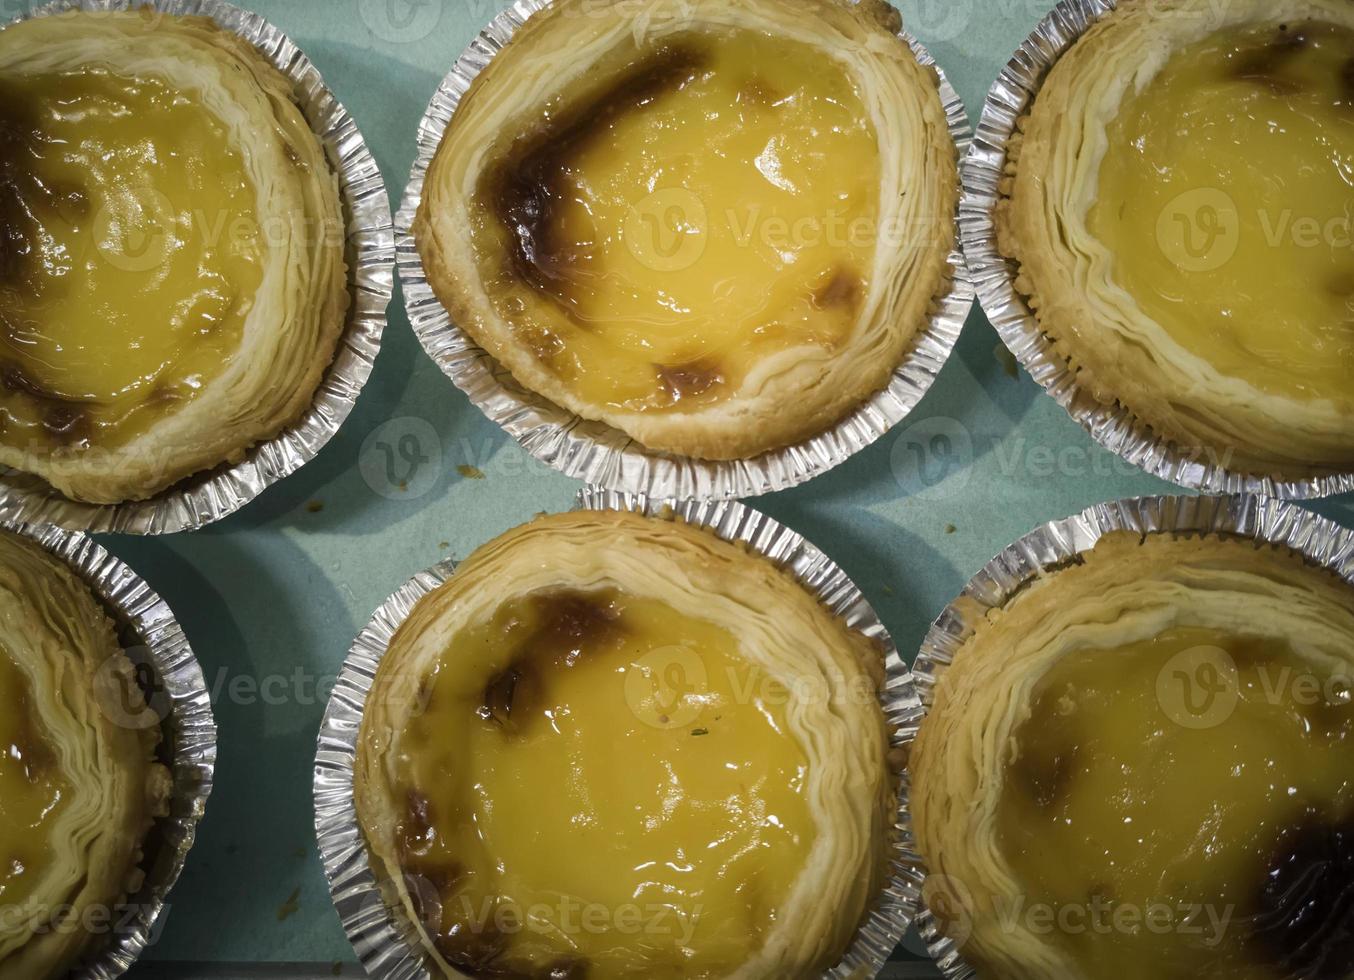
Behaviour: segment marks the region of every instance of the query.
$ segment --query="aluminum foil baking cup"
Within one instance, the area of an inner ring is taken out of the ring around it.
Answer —
[[[977,604],[956,600],[939,615],[927,634],[912,670],[926,710],[933,704],[936,683],[988,610],[1001,607],[1039,574],[1072,564],[1108,533],[1127,530],[1140,535],[1163,533],[1231,536],[1288,547],[1313,564],[1329,568],[1354,587],[1354,532],[1291,503],[1252,495],[1223,496],[1161,496],[1134,498],[1098,505],[1075,516],[1040,526],[1001,552],[965,586],[961,598]],[[953,980],[978,976],[963,959],[961,946],[943,935],[933,914],[922,902],[917,921],[921,934],[944,976]],[[924,860],[913,850],[907,860],[914,879],[925,882]]]
[[[534,457],[569,476],[610,489],[676,499],[727,499],[754,496],[798,485],[826,471],[875,442],[910,413],[932,385],[956,343],[975,296],[958,242],[948,259],[951,279],[948,291],[936,299],[926,325],[884,388],[827,430],[803,442],[744,460],[714,461],[651,451],[605,423],[584,419],[517,384],[510,373],[457,327],[434,293],[427,278],[411,232],[429,166],[460,101],[472,82],[531,15],[549,6],[551,0],[517,0],[471,42],[436,91],[418,128],[418,154],[396,219],[397,263],[409,319],[426,352],[471,401]],[[971,139],[971,127],[962,101],[928,52],[910,34],[902,33],[922,64],[935,67],[940,76],[940,93],[958,158],[962,160]]]
[[[149,708],[160,720],[163,739],[159,758],[172,771],[173,785],[169,816],[156,821],[146,839],[142,868],[147,876],[140,890],[114,909],[112,939],[69,973],[70,980],[112,980],[127,971],[151,941],[157,921],[166,913],[167,895],[181,874],[212,787],[216,756],[216,729],[205,678],[184,634],[167,603],[130,568],[82,533],[1,520],[0,527],[30,539],[70,567],[100,601],[117,628],[119,641],[134,665]]]
[[[373,368],[393,290],[394,240],[388,199],[382,176],[353,119],[325,85],[317,69],[285,34],[257,15],[220,0],[55,0],[13,20],[55,15],[74,10],[99,11],[150,8],[165,14],[205,16],[251,43],[294,84],[297,103],[323,144],[338,179],[346,224],[346,249],[350,302],[345,326],[332,362],[304,415],[279,435],[254,446],[240,463],[223,465],[188,478],[150,499],[109,506],[71,501],[36,476],[15,470],[0,470],[0,519],[51,524],[69,529],[132,534],[157,534],[196,529],[228,516],[317,455],[349,415]]]
[[[1019,121],[1028,111],[1052,66],[1095,22],[1117,7],[1117,0],[1062,0],[1025,40],[991,88],[962,170],[963,192],[960,208],[961,241],[981,306],[1011,352],[1034,378],[1099,444],[1155,476],[1184,487],[1215,493],[1247,493],[1292,499],[1307,499],[1354,491],[1354,472],[1290,482],[1233,471],[1183,451],[1153,432],[1120,404],[1106,405],[1078,386],[1077,376],[1050,343],[1015,284],[1018,266],[998,251],[995,213],[1007,165],[1007,145]]]
[[[357,637],[342,668],[320,730],[314,777],[317,834],[322,861],[339,918],[368,975],[379,980],[428,980],[441,974],[430,965],[406,917],[386,905],[369,861],[366,843],[356,815],[353,795],[356,748],[366,697],[392,636],[418,601],[454,574],[455,562],[445,561],[417,575],[388,598]],[[800,535],[759,512],[737,502],[679,502],[586,487],[578,496],[578,509],[631,511],[651,516],[672,515],[705,528],[727,541],[742,543],[789,573],[844,623],[876,644],[885,658],[886,680],[880,699],[893,734],[894,747],[911,743],[923,712],[918,690],[888,633],[859,589],[837,565]],[[905,817],[900,801],[894,836],[890,875],[885,888],[841,962],[822,976],[827,980],[876,976],[910,925],[920,901],[921,876],[904,835]]]

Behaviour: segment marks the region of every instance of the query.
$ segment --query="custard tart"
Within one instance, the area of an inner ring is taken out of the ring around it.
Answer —
[[[1164,977],[1233,978],[1237,980],[1343,980],[1354,966],[1354,587],[1293,552],[1246,538],[1115,532],[1069,567],[1044,573],[1000,607],[972,616],[978,624],[940,675],[910,761],[917,848],[931,874],[925,892],[940,925],[982,977],[1063,980],[1159,980]]]
[[[1009,178],[996,214],[999,249],[1019,265],[1017,284],[1058,353],[1076,373],[1076,383],[1104,404],[1116,403],[1186,454],[1231,471],[1294,480],[1354,470],[1354,86],[1354,4],[1339,0],[1124,0],[1060,56],[1009,145]]]
[[[840,960],[883,887],[896,790],[878,695],[883,676],[881,653],[770,562],[692,525],[616,511],[544,516],[481,547],[446,583],[419,602],[390,643],[368,696],[357,746],[354,802],[384,893],[414,929],[440,975],[578,978],[813,978]]]
[[[337,185],[319,140],[298,108],[291,83],[246,41],[201,17],[178,17],[145,9],[134,12],[68,12],[21,21],[0,30],[0,396],[0,464],[35,474],[72,499],[111,504],[150,497],[192,474],[242,459],[247,449],[293,423],[309,405],[334,352],[347,307],[344,226]]]
[[[923,67],[900,36],[898,14],[881,0],[699,0],[559,0],[527,21],[466,91],[428,170],[412,231],[429,283],[458,326],[528,389],[582,418],[604,422],[651,450],[716,460],[748,458],[820,434],[886,385],[949,284],[958,187],[956,155],[933,68]]]
[[[69,569],[32,542],[0,530],[0,980],[55,980],[107,939],[110,927],[122,919],[116,905],[141,887],[144,838],[157,817],[166,814],[171,787],[170,771],[155,760],[160,738],[159,719],[146,705],[129,660],[118,644],[114,627],[91,592]]]

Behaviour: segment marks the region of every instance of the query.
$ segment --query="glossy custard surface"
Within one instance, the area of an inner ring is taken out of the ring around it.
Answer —
[[[261,281],[264,235],[255,218],[255,187],[224,123],[188,92],[173,89],[150,73],[138,79],[92,69],[39,76],[0,75],[0,231],[7,249],[0,266],[0,438],[19,448],[39,450],[43,445],[118,446],[144,431],[154,420],[190,399],[230,360]]]
[[[70,789],[59,767],[57,755],[39,726],[31,699],[28,679],[9,652],[0,647],[0,912],[7,907],[21,907],[35,892],[50,861],[52,828],[70,795]]]
[[[1354,706],[1349,702],[1350,675],[1317,673],[1281,641],[1181,627],[1128,647],[1070,653],[1039,682],[1031,717],[1020,727],[999,810],[999,844],[1015,872],[1023,893],[998,913],[1040,931],[1070,952],[1087,977],[1144,980],[1166,977],[1218,977],[1277,980],[1287,977],[1346,978],[1354,951]]]
[[[398,782],[408,796],[401,832],[402,863],[424,923],[447,960],[471,975],[664,978],[724,976],[757,950],[800,871],[815,833],[804,797],[807,757],[785,726],[786,690],[744,662],[728,632],[653,601],[615,592],[544,592],[506,602],[489,621],[458,635],[423,688],[424,701],[402,737]]]
[[[535,132],[520,138],[488,169],[479,189],[475,223],[486,285],[498,311],[554,375],[589,402],[643,411],[705,406],[728,396],[768,353],[806,344],[831,350],[850,334],[867,296],[878,231],[879,150],[873,125],[847,70],[806,44],[745,31],[726,34],[692,33],[617,56],[583,106],[552,111]]]
[[[1299,23],[1284,26],[1227,30],[1178,52],[1140,94],[1131,92],[1108,130],[1109,148],[1100,172],[1097,201],[1089,216],[1090,231],[1114,253],[1112,278],[1183,347],[1212,364],[1219,372],[1276,395],[1305,399],[1347,397],[1354,384],[1354,31],[1327,24]]]

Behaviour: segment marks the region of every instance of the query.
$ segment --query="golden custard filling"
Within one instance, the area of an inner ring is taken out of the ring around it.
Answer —
[[[27,678],[9,652],[0,647],[0,910],[19,908],[35,894],[51,859],[53,826],[69,798],[71,789],[59,766],[57,755],[38,725]]]
[[[255,210],[255,186],[225,124],[194,97],[151,75],[133,78],[94,68],[32,76],[0,75],[0,234],[6,242],[0,274],[0,439],[25,451],[45,446],[118,447],[141,435],[159,418],[190,400],[223,368],[237,348],[262,275],[263,244]]]
[[[1273,27],[1226,30],[1179,51],[1141,92],[1130,93],[1108,129],[1109,149],[1100,170],[1097,201],[1087,218],[1090,230],[1114,255],[1112,278],[1180,345],[1228,376],[1273,395],[1301,399],[1347,398],[1354,380],[1354,31],[1324,23],[1295,23]]]
[[[680,614],[662,602],[605,590],[540,592],[506,602],[486,621],[458,634],[421,690],[423,701],[401,737],[396,784],[407,796],[407,812],[400,827],[400,861],[420,918],[444,959],[469,974],[600,978],[630,976],[662,978],[723,976],[755,954],[803,867],[816,832],[805,800],[806,756],[785,725],[786,690],[741,659],[735,639],[721,627]]]
[[[501,149],[477,189],[473,222],[485,285],[496,310],[555,377],[590,403],[636,411],[683,409],[715,403],[737,390],[768,354],[807,345],[831,351],[849,337],[869,290],[878,229],[880,164],[876,132],[848,71],[804,43],[742,30],[684,34],[615,56],[582,104],[561,108],[556,99],[536,131]]]
[[[1344,978],[1354,953],[1354,884],[1354,705],[1349,701],[1350,678],[1318,674],[1283,641],[1177,627],[1144,642],[1068,654],[1039,682],[1031,717],[1018,729],[1016,758],[1008,771],[998,813],[1000,846],[1020,885],[1020,894],[996,914],[1056,938],[1088,979],[1147,980],[1178,976],[1279,980],[1291,976]]]

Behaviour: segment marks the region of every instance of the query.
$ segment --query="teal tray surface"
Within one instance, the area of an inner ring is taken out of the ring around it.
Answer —
[[[153,945],[131,978],[280,976],[361,975],[330,903],[312,829],[311,770],[324,703],[350,642],[375,607],[414,573],[448,556],[463,557],[486,540],[542,511],[570,509],[578,484],[536,462],[481,415],[423,353],[408,326],[398,291],[374,375],[341,433],[310,463],[229,519],[196,533],[160,538],[103,537],[100,541],[144,576],[174,608],[204,668],[221,731],[217,783],[196,845]],[[854,577],[909,659],[934,617],[994,554],[1034,526],[1114,497],[1179,492],[1103,450],[1006,356],[996,334],[975,306],[953,358],[914,415],[873,447],[804,487],[750,502],[810,538]],[[505,5],[499,0],[252,0],[246,4],[292,36],[355,118],[385,175],[393,207],[402,193],[414,157],[416,128],[430,96],[465,45]],[[948,73],[976,122],[987,88],[1016,47],[1053,4],[1048,0],[903,0],[904,20]],[[1312,508],[1345,524],[1354,523],[1354,497],[1315,503]],[[925,976],[901,963],[892,976]]]

